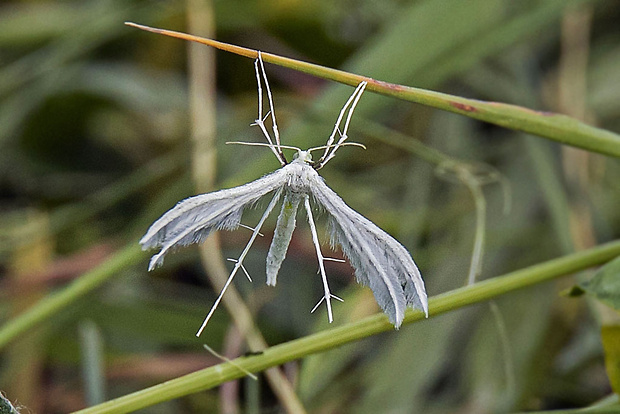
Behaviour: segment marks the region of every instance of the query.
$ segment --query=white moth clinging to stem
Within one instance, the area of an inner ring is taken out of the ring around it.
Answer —
[[[329,323],[333,321],[331,299],[342,300],[331,293],[326,275],[324,262],[332,259],[322,255],[312,211],[311,199],[328,213],[332,247],[339,244],[354,269],[357,281],[370,287],[378,303],[396,328],[400,327],[407,305],[419,309],[428,315],[427,297],[422,277],[409,252],[397,241],[370,221],[349,207],[324,181],[316,172],[333,158],[338,148],[347,145],[363,145],[346,142],[348,129],[354,110],[367,84],[363,81],[359,84],[342,109],[326,145],[304,151],[298,148],[282,145],[277,127],[273,101],[260,52],[254,64],[258,86],[258,116],[254,124],[259,127],[268,143],[244,143],[248,145],[267,145],[281,163],[281,168],[259,179],[241,186],[191,197],[180,202],[155,222],[140,241],[143,248],[161,247],[160,251],[150,259],[149,270],[161,265],[166,254],[173,248],[203,241],[212,230],[235,230],[239,225],[243,210],[267,194],[273,192],[273,197],[255,228],[247,244],[237,259],[228,259],[235,263],[226,283],[195,336],[199,337],[240,268],[251,281],[243,262],[265,221],[282,196],[283,202],[266,262],[266,283],[275,286],[278,272],[286,254],[296,222],[296,213],[301,203],[306,211],[317,256],[324,293],[312,312],[322,303],[326,303]],[[270,111],[263,117],[262,86],[264,82]],[[286,159],[281,149],[294,149],[298,152],[290,163]],[[271,116],[273,139],[263,122]],[[312,160],[311,151],[325,150],[317,161]]]

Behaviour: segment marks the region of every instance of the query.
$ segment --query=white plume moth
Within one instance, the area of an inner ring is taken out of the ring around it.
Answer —
[[[329,323],[333,321],[331,300],[342,300],[330,292],[324,264],[328,260],[337,260],[323,256],[314,222],[311,201],[319,205],[328,213],[332,247],[339,245],[354,269],[357,281],[370,287],[378,303],[396,328],[400,327],[407,305],[428,313],[427,297],[421,275],[409,252],[397,241],[370,221],[349,207],[324,181],[317,171],[333,158],[338,148],[347,145],[363,146],[356,143],[347,143],[347,133],[353,112],[366,86],[366,82],[360,83],[342,109],[326,145],[304,151],[298,148],[281,145],[277,126],[272,97],[260,52],[254,64],[258,86],[258,117],[255,123],[267,139],[267,143],[242,143],[248,145],[263,145],[269,147],[281,163],[281,168],[261,178],[241,186],[191,197],[180,202],[155,222],[140,241],[143,248],[161,247],[160,251],[150,259],[149,270],[161,265],[166,254],[173,248],[203,241],[212,230],[235,230],[239,225],[243,210],[271,192],[275,194],[255,228],[245,248],[237,259],[228,259],[235,263],[227,281],[196,335],[200,335],[213,314],[226,290],[240,268],[250,279],[243,262],[266,219],[282,197],[283,202],[267,257],[266,266],[267,284],[275,286],[278,272],[286,254],[296,223],[297,210],[301,204],[306,212],[316,252],[324,290],[323,296],[312,312],[322,303],[326,303]],[[262,86],[264,81],[270,111],[263,117]],[[282,149],[294,149],[298,152],[290,163],[286,160]],[[311,152],[324,149],[322,156],[316,161],[312,161]],[[271,116],[273,139],[263,122]]]

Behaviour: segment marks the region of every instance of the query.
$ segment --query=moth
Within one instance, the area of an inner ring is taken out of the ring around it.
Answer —
[[[324,181],[317,171],[333,158],[341,146],[362,144],[346,142],[348,129],[355,108],[367,84],[361,81],[342,108],[326,145],[305,150],[281,144],[275,114],[273,100],[260,51],[254,65],[258,88],[258,116],[253,125],[258,126],[268,143],[239,143],[249,145],[264,145],[272,151],[281,164],[281,168],[256,180],[241,186],[191,197],[180,202],[152,224],[140,242],[143,249],[161,247],[160,251],[151,258],[148,271],[162,265],[165,255],[173,248],[203,241],[214,230],[233,230],[241,226],[242,212],[266,195],[272,193],[272,198],[257,225],[252,229],[252,235],[239,257],[230,261],[235,262],[226,283],[195,336],[199,337],[240,268],[251,281],[243,262],[265,221],[280,199],[283,199],[266,262],[266,284],[274,286],[296,225],[296,216],[301,205],[305,210],[314,244],[323,286],[323,296],[311,312],[315,311],[321,303],[326,302],[329,323],[333,321],[332,300],[343,300],[331,293],[325,270],[325,262],[333,259],[323,255],[314,220],[313,203],[321,207],[327,213],[332,247],[339,246],[354,269],[357,282],[369,286],[376,300],[396,329],[402,324],[407,305],[419,309],[428,316],[427,297],[422,277],[408,250],[387,233],[348,206]],[[263,82],[268,100],[269,111],[263,116]],[[282,149],[295,149],[296,153],[292,161],[287,161]],[[318,160],[313,161],[311,152],[324,151]],[[272,137],[264,123],[271,117]]]

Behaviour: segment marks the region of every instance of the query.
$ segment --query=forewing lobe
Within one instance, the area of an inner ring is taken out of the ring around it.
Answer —
[[[203,241],[211,231],[223,229],[228,230],[235,229],[239,224],[243,210],[266,194],[284,185],[286,181],[287,171],[285,166],[275,172],[242,186],[191,197],[178,203],[175,207],[167,212],[151,226],[140,242],[143,249],[160,246],[162,247],[159,253],[153,256],[149,265],[149,270],[161,265],[165,254],[173,248]]]

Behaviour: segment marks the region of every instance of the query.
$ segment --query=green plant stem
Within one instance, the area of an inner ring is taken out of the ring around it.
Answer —
[[[236,358],[234,364],[224,363],[201,370],[78,412],[82,413],[124,413],[133,411],[165,401],[214,387],[228,381],[245,376],[244,370],[254,373],[297,359],[327,350],[383,332],[394,330],[386,316],[380,313],[350,324],[316,333],[312,335],[268,348],[260,355]],[[605,263],[620,255],[620,240],[619,240],[516,271],[507,274],[435,296],[429,300],[429,318],[467,306],[485,301],[510,292]],[[411,323],[424,320],[423,312],[408,310],[403,323]]]
[[[144,255],[137,242],[132,240],[130,244],[107,260],[99,266],[76,279],[67,287],[43,299],[22,314],[9,321],[0,328],[0,349],[4,348],[9,343],[50,318],[77,300],[100,286],[123,270],[143,259]]]
[[[335,69],[263,52],[262,57],[264,61],[293,69],[326,79],[354,86],[363,81],[368,82],[367,90],[459,114],[514,130],[522,131],[569,145],[611,156],[620,157],[620,135],[588,125],[570,117],[561,114],[537,111],[514,105],[470,99],[433,91],[385,82]],[[151,32],[200,43],[250,58],[257,58],[258,51],[178,32],[154,28],[133,23],[126,22],[127,25]]]

